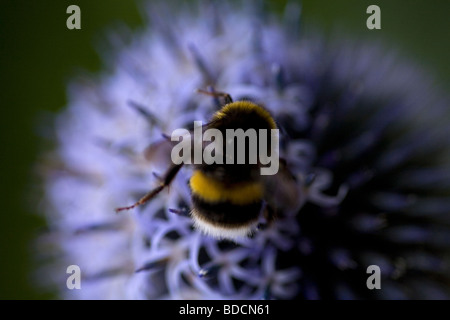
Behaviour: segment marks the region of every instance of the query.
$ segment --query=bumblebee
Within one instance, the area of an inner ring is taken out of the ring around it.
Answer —
[[[247,148],[245,163],[234,161],[230,165],[225,158],[229,156],[224,147],[220,155],[224,160],[216,163],[208,164],[204,162],[197,164],[193,164],[193,170],[189,182],[191,193],[191,208],[190,215],[194,222],[194,227],[206,234],[217,238],[234,239],[251,235],[257,230],[262,221],[266,225],[270,224],[286,209],[293,209],[299,204],[299,190],[296,178],[288,171],[286,162],[279,158],[279,171],[273,175],[261,175],[260,169],[264,166],[259,160],[254,163],[249,161],[251,154]],[[215,113],[207,124],[202,129],[216,129],[225,135],[227,129],[241,129],[245,131],[253,128],[258,134],[258,139],[267,139],[263,145],[267,146],[266,154],[274,151],[273,141],[269,135],[263,136],[259,133],[261,129],[269,131],[278,127],[271,114],[262,106],[252,102],[244,100],[234,102],[229,94],[218,92],[199,90],[197,91],[224,101],[224,105]],[[149,192],[133,205],[116,209],[116,211],[128,210],[145,203],[152,199],[164,189],[168,187],[185,163],[172,164],[160,179],[160,184]],[[167,144],[173,143],[167,138],[165,142],[150,146],[146,151],[146,158],[150,160],[158,149],[167,149]],[[234,152],[232,156],[236,159],[238,152]],[[208,145],[203,143],[204,148]]]

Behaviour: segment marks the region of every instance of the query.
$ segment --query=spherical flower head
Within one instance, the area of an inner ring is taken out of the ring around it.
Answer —
[[[153,3],[147,7],[149,21],[146,28],[133,35],[130,42],[115,40],[115,45],[108,54],[108,70],[98,76],[75,80],[69,87],[67,108],[56,119],[56,148],[48,161],[52,169],[44,176],[47,205],[46,215],[50,229],[46,242],[59,254],[45,272],[60,288],[60,295],[65,298],[98,299],[367,299],[449,298],[449,165],[442,156],[449,145],[445,112],[448,102],[437,94],[425,72],[376,45],[339,39],[328,43],[318,36],[299,33],[299,7],[290,4],[283,17],[273,16],[258,8],[239,7],[213,2],[174,9]],[[183,167],[170,186],[151,201],[128,212],[115,213],[114,209],[134,202],[158,183],[158,178],[170,164],[165,161],[147,161],[143,155],[147,147],[179,128],[191,128],[194,121],[206,122],[220,106],[220,100],[196,93],[199,88],[211,88],[228,93],[236,100],[246,99],[263,106],[273,115],[280,129],[280,153],[296,180],[294,191],[299,205],[286,208],[273,223],[260,227],[249,237],[238,237],[233,241],[212,237],[197,230],[189,214],[192,204],[188,181],[192,170]],[[68,265],[79,265],[82,275],[81,290],[69,290],[66,286],[65,271]],[[372,265],[380,266],[381,289],[369,290],[367,268]]]

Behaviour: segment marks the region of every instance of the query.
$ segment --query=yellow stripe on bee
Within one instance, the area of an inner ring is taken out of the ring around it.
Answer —
[[[254,111],[261,117],[266,120],[270,127],[270,129],[276,129],[277,125],[271,115],[267,110],[260,106],[254,103],[247,101],[236,101],[226,105],[220,110],[215,113],[212,120],[218,120],[226,116],[230,110],[245,111]]]
[[[253,182],[242,183],[231,188],[227,188],[219,182],[212,178],[206,176],[202,171],[196,170],[190,179],[190,186],[193,194],[205,201],[214,203],[227,201],[237,205],[243,205],[251,203],[261,199],[263,195],[263,189],[261,183]]]

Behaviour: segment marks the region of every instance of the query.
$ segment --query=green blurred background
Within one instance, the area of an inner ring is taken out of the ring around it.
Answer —
[[[0,299],[36,299],[53,298],[52,293],[38,291],[33,285],[30,274],[34,269],[31,244],[38,231],[45,225],[37,213],[38,196],[34,198],[36,202],[27,201],[35,190],[33,175],[33,167],[43,147],[42,139],[37,135],[38,124],[42,126],[43,115],[61,110],[66,103],[65,90],[68,79],[82,71],[96,72],[102,68],[102,62],[96,50],[104,39],[105,31],[123,24],[135,29],[143,23],[136,2],[126,0],[87,0],[83,1],[49,0],[26,1],[22,0],[0,0],[0,99],[1,103],[0,168]],[[430,69],[447,93],[450,88],[450,43],[449,39],[450,23],[450,1],[446,0],[370,0],[303,0],[303,20],[332,35],[335,29],[364,38],[383,39],[387,43]],[[366,7],[376,3],[381,9],[381,30],[370,31],[366,27]],[[67,30],[66,25],[66,8],[74,3],[81,8],[81,30]],[[270,6],[280,11],[286,1],[271,1]]]

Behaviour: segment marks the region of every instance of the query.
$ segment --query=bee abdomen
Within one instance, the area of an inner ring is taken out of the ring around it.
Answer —
[[[190,180],[192,195],[193,209],[191,214],[197,228],[207,234],[221,238],[236,238],[240,236],[247,236],[252,232],[258,221],[262,207],[263,187],[261,183],[257,181],[244,182],[234,185],[226,185],[215,179],[208,176],[200,170],[195,170]]]
[[[242,182],[231,185],[227,185],[217,179],[209,176],[200,170],[195,170],[190,180],[190,184],[192,195],[210,204],[226,202],[236,205],[247,205],[261,200],[263,196],[263,184],[259,181],[252,181]]]
[[[207,202],[194,195],[192,197],[193,205],[193,209],[191,213],[193,219],[196,227],[205,233],[220,238],[226,238],[230,239],[247,236],[252,233],[258,221],[262,207],[262,200],[260,199],[247,204],[241,205],[234,204],[230,202],[219,202],[215,203]]]
[[[197,196],[193,196],[192,199],[195,211],[199,219],[202,219],[212,224],[226,228],[230,228],[248,225],[258,220],[262,205],[262,200],[243,205],[237,205],[230,202],[224,202],[212,203],[204,201]]]

